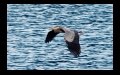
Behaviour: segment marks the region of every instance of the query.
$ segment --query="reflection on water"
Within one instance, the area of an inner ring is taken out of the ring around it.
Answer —
[[[113,5],[111,4],[8,4],[7,7],[7,69],[10,70],[35,70],[33,69],[40,70],[109,70],[113,69]],[[82,50],[81,54],[78,58],[74,58],[74,56],[70,54],[70,53],[67,48],[63,38],[64,34],[58,34],[56,38],[48,44],[47,45],[44,41],[46,37],[49,27],[53,26],[57,26],[56,25],[68,27],[72,29],[75,29],[79,31],[83,31],[84,34],[80,37],[81,50]]]

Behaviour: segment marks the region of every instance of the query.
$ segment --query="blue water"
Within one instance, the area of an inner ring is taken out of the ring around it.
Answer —
[[[113,5],[111,4],[7,4],[7,70],[113,70]],[[83,35],[80,36],[81,52],[80,56],[78,58],[74,58],[74,56],[69,52],[63,37],[65,35],[63,34],[59,34],[54,38],[55,39],[48,44],[47,45],[44,41],[48,32],[49,32],[49,27],[55,26],[59,25],[57,26],[63,26],[80,31],[83,31]]]

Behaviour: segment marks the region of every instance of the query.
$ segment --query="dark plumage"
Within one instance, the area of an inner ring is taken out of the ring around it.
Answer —
[[[80,47],[79,40],[79,36],[77,31],[73,31],[75,32],[75,37],[73,41],[71,42],[66,41],[68,49],[69,49],[72,54],[76,57],[78,57],[80,53]]]
[[[72,54],[76,57],[78,57],[80,53],[80,44],[75,43],[66,41],[68,49],[69,49]]]
[[[51,30],[47,35],[45,42],[46,43],[51,42],[49,41],[53,40],[53,38],[59,33],[55,32],[53,31],[55,30]]]

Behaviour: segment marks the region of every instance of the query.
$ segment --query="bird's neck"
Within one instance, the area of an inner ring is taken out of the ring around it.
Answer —
[[[65,32],[62,28],[60,29],[61,33],[65,33]]]
[[[70,29],[68,28],[62,27],[62,29],[64,32],[65,33],[66,32],[70,32]]]

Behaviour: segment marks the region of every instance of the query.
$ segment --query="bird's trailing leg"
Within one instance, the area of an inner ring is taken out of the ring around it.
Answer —
[[[81,31],[77,32],[80,34],[78,35],[83,35],[83,32]]]

